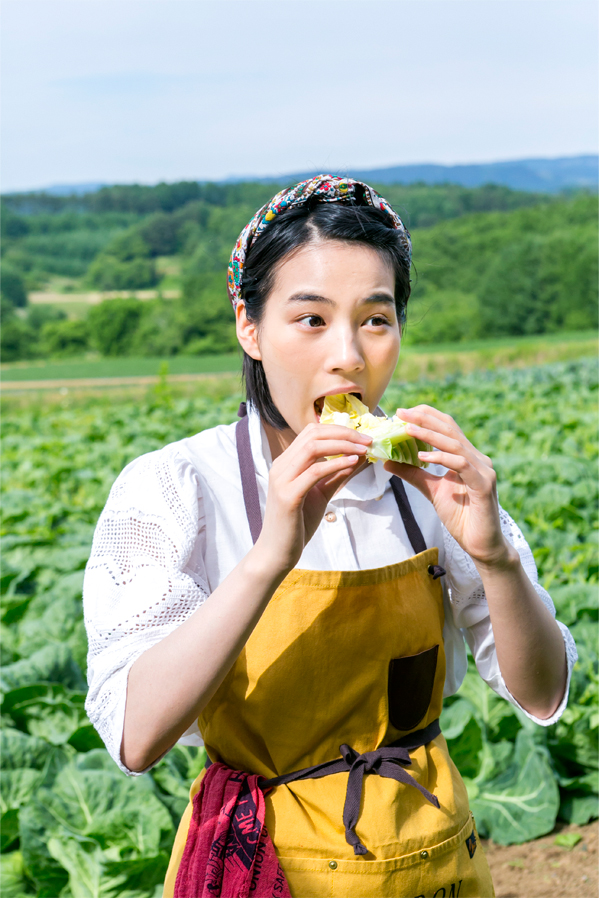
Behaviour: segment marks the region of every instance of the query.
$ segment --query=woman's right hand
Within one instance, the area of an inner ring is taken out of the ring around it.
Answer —
[[[373,441],[370,437],[352,429],[338,425],[310,424],[301,431],[290,446],[274,461],[270,469],[268,491],[263,527],[255,548],[268,558],[273,570],[286,574],[298,563],[304,548],[319,526],[328,504],[335,493],[360,465],[365,457],[367,446]],[[327,456],[340,456],[328,460]]]

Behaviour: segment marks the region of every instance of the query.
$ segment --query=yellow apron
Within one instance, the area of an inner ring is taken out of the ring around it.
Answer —
[[[370,752],[434,723],[441,713],[445,673],[443,596],[440,583],[432,577],[439,551],[433,547],[395,565],[373,570],[332,572],[293,570],[275,593],[240,656],[198,720],[210,759],[269,779],[338,758],[342,742],[360,754]],[[475,830],[464,783],[449,756],[445,738],[438,734],[433,740],[410,752],[409,774],[440,801],[438,809],[413,786],[369,772],[364,776],[360,809],[355,832],[369,852],[358,857],[347,840],[342,820],[349,773],[337,773],[318,779],[304,779],[275,787],[266,795],[266,825],[294,898],[451,898],[491,898],[494,894],[489,869]],[[164,898],[171,898],[191,816],[191,802],[178,830],[165,883]],[[199,789],[201,775],[192,786],[191,799]]]

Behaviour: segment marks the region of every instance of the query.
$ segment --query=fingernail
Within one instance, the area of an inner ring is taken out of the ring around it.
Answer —
[[[431,453],[423,451],[419,451],[418,454],[418,458],[423,459],[428,459],[431,455]]]

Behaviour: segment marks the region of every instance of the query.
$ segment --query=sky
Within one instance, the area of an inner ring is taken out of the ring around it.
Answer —
[[[232,176],[266,176],[320,169],[334,171],[426,162],[450,164],[597,153],[598,144],[598,4],[591,0],[267,0],[2,0],[2,189],[6,191],[91,182],[118,183],[221,179]]]

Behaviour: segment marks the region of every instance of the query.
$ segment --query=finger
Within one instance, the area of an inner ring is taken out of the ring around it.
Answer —
[[[313,459],[319,458],[340,453],[335,451],[328,451],[322,448],[316,449],[316,443],[327,440],[341,440],[351,444],[352,450],[356,451],[357,446],[367,446],[372,442],[372,438],[353,429],[338,425],[324,425],[310,424],[303,429],[290,445],[273,464],[271,471],[275,476],[279,468],[288,471],[293,464],[297,465],[298,459],[303,458],[305,454],[305,446],[314,446]],[[303,470],[307,464],[303,460],[295,470]]]
[[[453,426],[433,416],[423,413],[419,422],[406,422],[406,429],[409,434],[429,443],[437,448],[452,452],[461,453],[460,447],[466,453],[470,453],[492,469],[493,465],[491,459],[485,455],[472,444],[453,420]],[[453,440],[454,446],[447,442],[442,443],[442,437]]]
[[[425,420],[436,421],[449,432],[451,430],[456,430],[462,432],[458,425],[452,417],[446,413],[444,413],[433,407],[425,404],[422,404],[408,409],[398,408],[396,414],[403,420],[416,423],[420,423]]]
[[[478,492],[486,492],[489,485],[492,481],[494,472],[486,467],[483,471],[471,460],[463,456],[437,450],[430,452],[418,452],[418,458],[429,463],[444,465],[449,470],[457,474],[466,486]]]
[[[346,470],[352,472],[357,464],[362,458],[357,455],[346,456],[312,464],[306,471],[294,480],[292,486],[297,500],[301,501],[311,489],[324,480]]]
[[[341,438],[348,439],[355,442],[361,442],[365,444],[372,442],[372,438],[366,434],[352,428],[346,427],[342,425],[330,425],[312,424],[303,429],[291,445],[301,445],[304,440],[317,439],[337,439]]]
[[[432,474],[423,469],[409,464],[389,461],[384,464],[385,469],[398,476],[415,487],[432,503],[439,483],[444,478]]]
[[[457,455],[462,455],[474,464],[492,468],[491,460],[486,456],[481,453],[469,442],[465,436],[456,437],[455,435],[449,436],[443,434],[414,424],[408,424],[406,428],[407,432],[412,436],[432,445],[435,449]]]
[[[293,481],[319,460],[327,457],[336,456],[346,457],[356,455],[364,458],[368,448],[360,443],[354,443],[344,440],[315,440],[308,443],[291,459],[286,459],[284,463],[280,462],[278,458],[279,463],[275,471],[275,476],[281,483]]]

